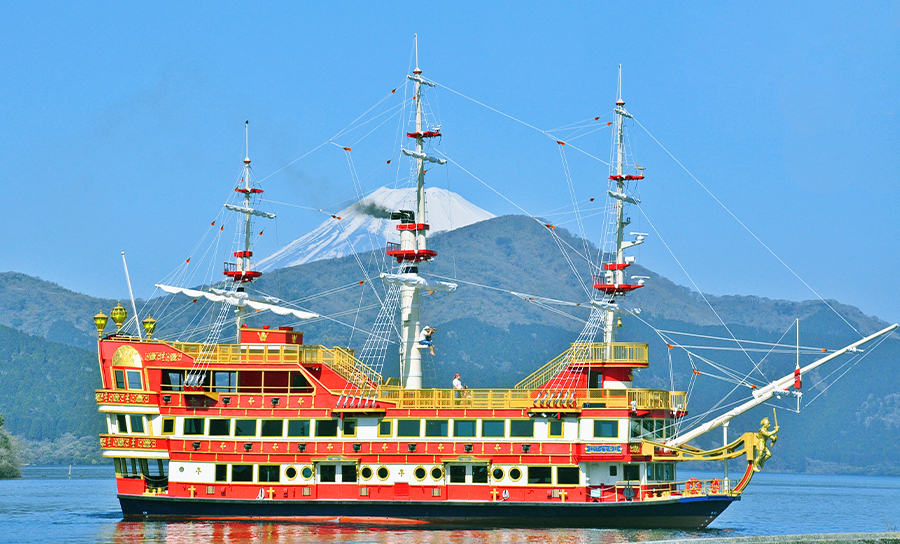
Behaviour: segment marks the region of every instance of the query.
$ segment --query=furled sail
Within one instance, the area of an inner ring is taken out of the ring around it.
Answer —
[[[386,284],[393,285],[413,287],[417,287],[422,290],[441,292],[453,292],[457,289],[458,285],[450,282],[430,281],[424,278],[416,276],[411,277],[409,276],[385,273],[381,273],[380,277]]]
[[[310,319],[320,317],[319,314],[283,307],[252,299],[245,293],[240,293],[217,290],[212,292],[189,289],[157,284],[156,287],[168,293],[175,294],[183,294],[193,298],[205,298],[214,302],[223,302],[232,306],[243,307],[245,306],[253,309],[262,311],[266,310],[282,316],[292,315],[300,319]]]

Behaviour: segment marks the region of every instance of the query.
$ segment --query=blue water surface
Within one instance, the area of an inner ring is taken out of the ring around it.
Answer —
[[[880,532],[900,529],[900,477],[799,475],[759,473],[739,501],[733,504],[705,531],[570,529],[537,530],[533,529],[460,530],[398,530],[313,526],[291,523],[209,522],[123,522],[121,518],[111,466],[73,467],[70,476],[68,467],[25,467],[23,479],[0,481],[0,543],[44,543],[52,542],[137,544],[215,542],[239,544],[250,543],[367,543],[416,544],[420,543],[459,544],[473,540],[501,544],[585,544],[715,537],[825,533]],[[679,477],[713,478],[716,474],[680,471]]]

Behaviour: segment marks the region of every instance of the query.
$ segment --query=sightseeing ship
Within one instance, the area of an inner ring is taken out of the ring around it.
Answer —
[[[428,247],[424,184],[425,165],[447,162],[427,154],[425,142],[440,135],[440,128],[424,124],[422,91],[431,84],[418,68],[408,77],[414,85],[415,128],[406,134],[416,147],[400,150],[415,162],[416,209],[395,211],[399,241],[386,247],[397,268],[380,275],[385,287],[384,306],[360,355],[349,349],[312,344],[294,327],[250,327],[246,322],[250,311],[309,319],[317,315],[253,296],[246,290],[261,274],[252,267],[251,219],[275,217],[252,207],[261,190],[251,184],[249,145],[238,192],[244,203],[225,207],[242,217],[244,240],[224,270],[228,286],[218,290],[159,285],[164,292],[217,302],[222,307],[207,342],[168,341],[155,337],[156,321],[149,316],[127,333],[128,311],[120,305],[96,318],[102,386],[95,394],[99,409],[106,416],[107,432],[99,437],[104,456],[114,461],[118,496],[125,519],[265,519],[320,523],[480,526],[704,528],[737,499],[768,457],[779,428],[774,420],[710,451],[691,446],[688,442],[775,396],[799,390],[803,374],[897,327],[891,326],[754,391],[744,404],[689,432],[678,432],[677,422],[687,414],[686,392],[636,388],[632,373],[649,366],[648,344],[616,341],[624,310],[619,301],[644,284],[626,278],[626,269],[635,262],[625,251],[643,242],[643,234],[627,241],[625,207],[638,202],[628,191],[632,183],[643,178],[642,170],[627,167],[623,123],[629,116],[620,93],[615,105],[614,150],[608,195],[615,210],[613,245],[593,277],[594,298],[585,330],[568,349],[510,389],[474,388],[423,388],[420,292],[453,292],[457,285],[423,278],[418,271],[438,254]],[[678,465],[697,460],[737,464],[737,477],[679,480]],[[377,363],[393,334],[400,345],[400,377],[384,378]],[[217,341],[232,312],[236,314],[233,344]],[[399,310],[400,328],[388,325]],[[117,331],[104,333],[110,317]]]

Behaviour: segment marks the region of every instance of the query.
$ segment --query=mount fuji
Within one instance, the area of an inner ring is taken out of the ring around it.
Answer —
[[[385,247],[388,241],[399,241],[397,222],[389,219],[390,212],[403,209],[415,210],[415,191],[409,188],[395,189],[381,187],[358,202],[342,210],[310,232],[300,237],[257,263],[257,269],[264,272],[325,259],[337,258],[357,253]],[[452,230],[495,217],[494,215],[474,205],[455,193],[435,187],[425,189],[429,212],[425,222],[430,226],[429,234]]]

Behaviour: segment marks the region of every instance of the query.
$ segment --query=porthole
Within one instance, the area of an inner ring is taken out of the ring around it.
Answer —
[[[384,466],[382,466],[378,468],[376,473],[379,479],[384,480],[385,480],[389,477],[390,473],[389,469]]]
[[[492,469],[492,476],[494,480],[498,481],[502,480],[504,476],[504,472],[502,468],[496,467]]]
[[[425,479],[427,475],[427,471],[424,467],[420,466],[414,470],[414,475],[417,480],[421,481]]]
[[[183,473],[185,469],[183,468],[185,467],[181,466],[179,468],[179,472]]]
[[[303,478],[308,480],[312,478],[314,474],[314,469],[310,466],[304,466],[301,470],[301,475]]]
[[[434,480],[439,480],[443,478],[443,469],[440,467],[434,467],[431,471],[431,475]]]
[[[522,476],[522,471],[518,468],[513,468],[509,470],[509,475],[510,479],[514,481],[518,481]]]
[[[297,470],[295,467],[291,466],[285,470],[285,476],[290,480],[292,480],[296,478],[297,474]]]
[[[373,476],[373,472],[372,468],[368,466],[365,466],[361,468],[360,474],[363,479],[368,480]]]

